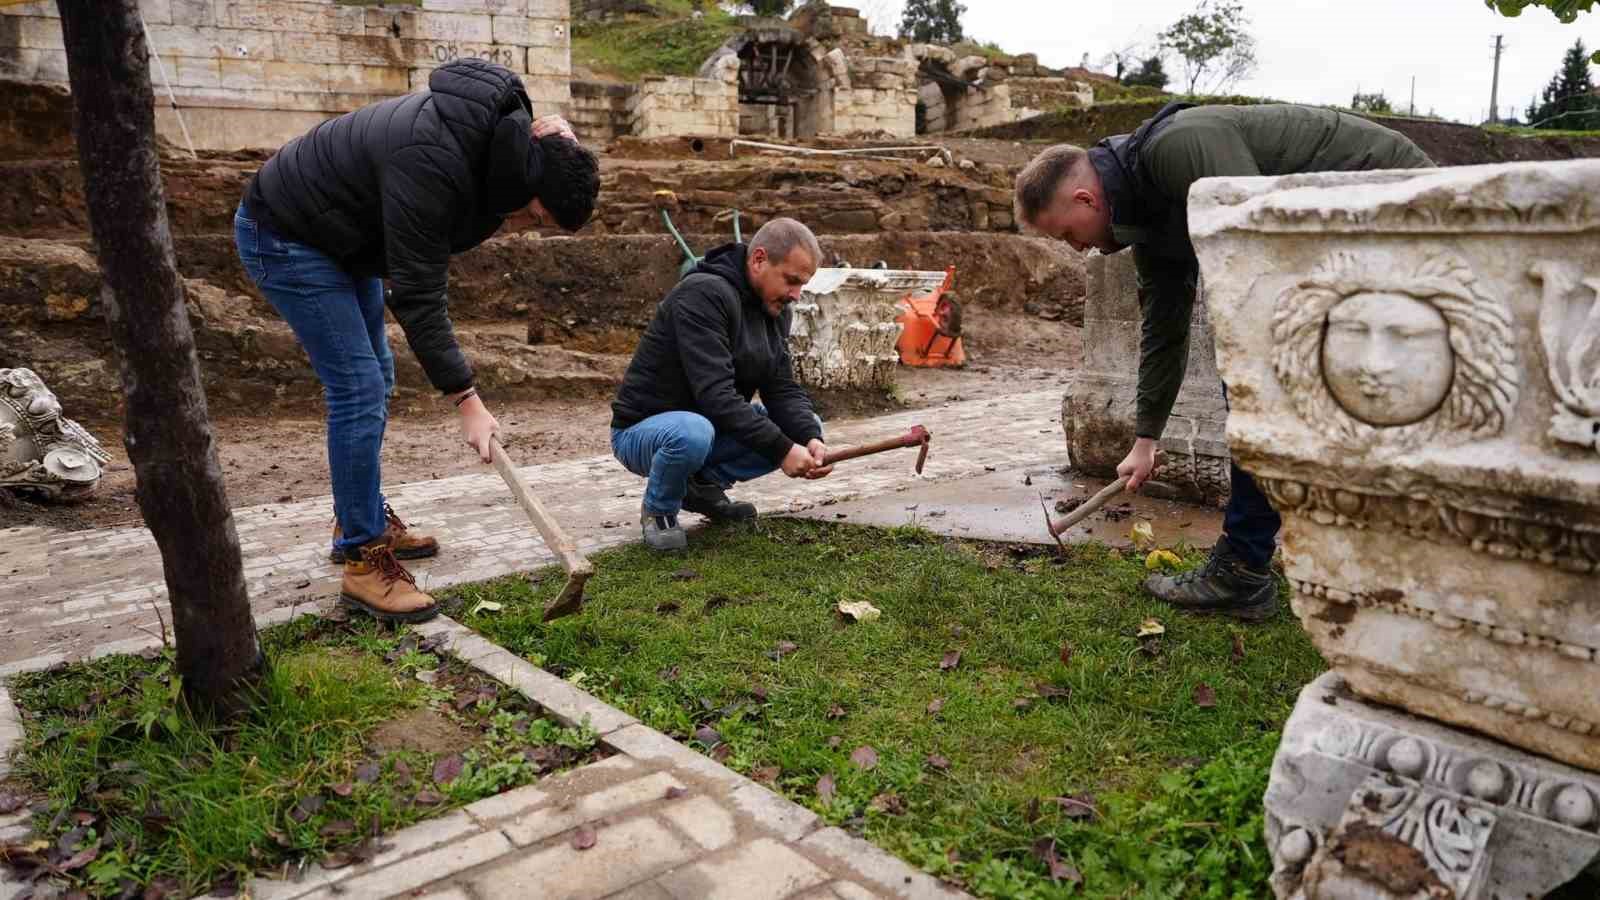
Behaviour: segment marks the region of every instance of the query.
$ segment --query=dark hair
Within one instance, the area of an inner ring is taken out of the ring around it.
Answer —
[[[549,135],[538,140],[542,158],[542,170],[536,196],[563,229],[573,233],[582,228],[593,215],[600,187],[597,157],[592,152],[575,141],[558,135]]]

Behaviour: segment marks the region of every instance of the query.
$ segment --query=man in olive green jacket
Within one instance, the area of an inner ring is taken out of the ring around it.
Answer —
[[[1187,366],[1190,322],[1200,269],[1186,227],[1188,189],[1200,178],[1431,167],[1431,160],[1405,136],[1358,117],[1325,109],[1292,105],[1206,106],[1172,103],[1130,135],[1112,137],[1087,150],[1060,144],[1041,153],[1019,175],[1016,186],[1017,219],[1043,234],[1064,240],[1080,251],[1095,248],[1107,254],[1133,247],[1143,322],[1138,371],[1135,445],[1117,470],[1136,491],[1154,472],[1156,447],[1179,392]],[[1269,566],[1281,520],[1251,477],[1234,465],[1224,531],[1206,567],[1174,577],[1153,576],[1145,587],[1168,603],[1198,612],[1219,613],[1247,620],[1267,619],[1276,607],[1276,592]]]

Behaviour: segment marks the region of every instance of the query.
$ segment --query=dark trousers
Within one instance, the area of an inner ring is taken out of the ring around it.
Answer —
[[[1229,545],[1245,563],[1255,568],[1264,568],[1268,566],[1274,553],[1277,533],[1281,530],[1282,520],[1252,476],[1234,463],[1230,463],[1231,496],[1224,515],[1224,533]],[[1227,404],[1227,392],[1225,384],[1222,393]]]

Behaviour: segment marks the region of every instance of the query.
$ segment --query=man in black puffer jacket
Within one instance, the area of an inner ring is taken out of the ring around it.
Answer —
[[[740,520],[755,517],[755,506],[730,500],[724,489],[780,469],[791,477],[821,478],[829,474],[821,424],[804,389],[796,381],[787,344],[792,314],[787,308],[814,274],[822,253],[812,232],[794,219],[776,218],[762,227],[748,245],[733,243],[715,249],[665,297],[641,340],[613,404],[612,445],[615,457],[631,472],[649,478],[640,513],[646,545],[659,550],[682,550],[688,542],[676,518],[680,508],[719,519]],[[763,403],[750,402],[758,391]]]
[[[448,64],[430,74],[429,90],[383,101],[321,123],[279,150],[252,179],[236,216],[236,243],[245,271],[294,330],[325,389],[328,412],[328,450],[336,518],[333,557],[346,565],[340,594],[346,603],[386,620],[421,621],[438,613],[397,560],[436,554],[438,542],[408,532],[381,495],[379,456],[394,379],[393,360],[385,333],[383,276],[390,281],[388,305],[431,383],[460,410],[463,435],[487,463],[498,424],[473,389],[473,373],[456,342],[446,305],[448,258],[481,243],[502,228],[552,224],[576,232],[591,216],[598,192],[598,166],[594,155],[579,145],[566,122],[552,115],[535,121],[521,79],[502,66],[471,58]]]

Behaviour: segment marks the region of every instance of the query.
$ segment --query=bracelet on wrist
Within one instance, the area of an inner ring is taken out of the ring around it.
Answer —
[[[454,406],[458,408],[468,399],[479,395],[475,388],[470,388],[454,400]]]

